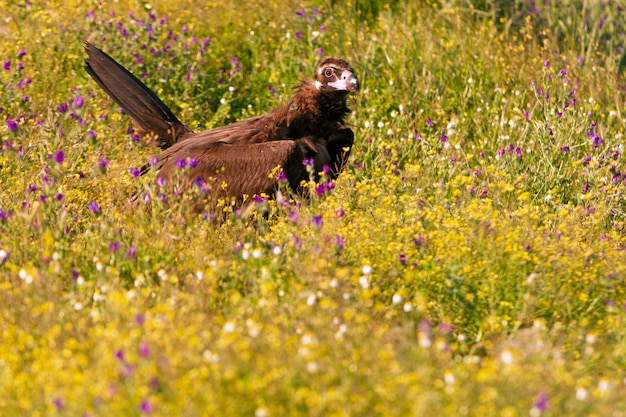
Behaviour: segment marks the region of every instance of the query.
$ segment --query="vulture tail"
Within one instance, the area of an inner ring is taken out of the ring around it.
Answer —
[[[164,149],[169,147],[191,130],[185,126],[157,96],[154,92],[112,58],[94,45],[88,42],[84,45],[88,56],[85,62],[85,67],[88,73],[111,98],[129,114],[140,133],[144,135],[153,133],[156,137],[155,144]]]

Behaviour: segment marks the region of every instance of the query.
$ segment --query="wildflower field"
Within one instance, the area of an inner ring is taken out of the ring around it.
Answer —
[[[626,82],[626,13],[617,1],[565,0],[559,2],[478,0],[422,1],[249,1],[242,5],[227,1],[24,1],[0,0],[0,416],[626,416],[626,164],[624,153]],[[258,197],[249,214],[223,206],[218,217],[188,209],[203,196],[195,190],[165,194],[153,173],[140,177],[137,170],[158,153],[134,133],[129,119],[84,71],[84,41],[102,48],[144,81],[193,130],[207,129],[270,111],[290,97],[292,87],[324,54],[342,57],[352,64],[363,88],[349,102],[356,141],[346,170],[334,183],[310,184],[310,197],[305,199],[283,189],[279,201]]]

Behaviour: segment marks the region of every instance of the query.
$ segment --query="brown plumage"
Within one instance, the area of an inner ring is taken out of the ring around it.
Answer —
[[[359,83],[350,65],[342,59],[331,57],[323,58],[316,66],[314,79],[303,79],[295,86],[292,104],[284,104],[269,114],[247,119],[208,131],[194,132],[179,121],[171,111],[151,90],[114,60],[91,43],[85,45],[87,54],[86,69],[91,76],[130,116],[140,133],[151,135],[155,144],[163,150],[155,167],[157,176],[169,178],[181,170],[184,161],[188,161],[184,174],[190,182],[197,182],[199,178],[220,195],[233,197],[250,196],[263,193],[272,194],[276,186],[276,179],[267,177],[277,166],[281,166],[291,187],[297,190],[303,180],[309,180],[309,174],[303,162],[306,158],[313,162],[314,173],[318,173],[328,166],[330,178],[336,178],[344,166],[354,139],[353,133],[345,123],[344,118],[350,111],[346,104],[348,94],[359,90]]]

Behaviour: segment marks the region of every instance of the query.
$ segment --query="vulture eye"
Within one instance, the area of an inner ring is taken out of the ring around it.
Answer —
[[[326,68],[324,71],[324,73],[325,77],[329,78],[333,76],[334,72],[332,68]]]

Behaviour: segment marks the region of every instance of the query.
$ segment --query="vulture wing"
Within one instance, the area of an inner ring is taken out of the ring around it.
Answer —
[[[85,47],[88,57],[85,61],[85,68],[91,76],[110,97],[128,113],[137,127],[145,134],[154,133],[157,137],[157,145],[162,148],[167,148],[177,141],[180,137],[191,132],[152,91],[132,74],[108,55],[90,43],[86,43]]]
[[[272,194],[276,186],[277,179],[268,175],[278,166],[282,167],[292,189],[298,189],[302,180],[309,180],[309,175],[302,161],[315,144],[307,139],[273,141],[257,143],[231,143],[215,142],[195,144],[193,140],[185,141],[186,145],[175,152],[168,152],[171,148],[162,153],[157,167],[157,177],[173,178],[178,170],[190,181],[194,181],[199,177],[222,195],[237,197],[244,195],[250,196],[263,193]],[[189,161],[194,160],[194,167],[180,168],[180,161]],[[227,184],[223,189],[222,184]]]

